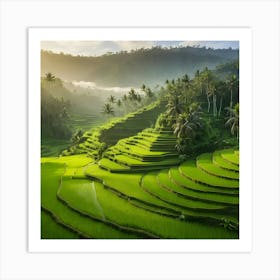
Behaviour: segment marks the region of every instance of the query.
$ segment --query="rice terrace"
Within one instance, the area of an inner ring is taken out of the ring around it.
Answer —
[[[41,41],[41,239],[239,239],[239,45],[237,41],[152,41],[79,41],[75,42]]]

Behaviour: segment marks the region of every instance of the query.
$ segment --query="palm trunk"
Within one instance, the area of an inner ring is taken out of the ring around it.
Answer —
[[[209,97],[208,86],[208,82],[207,85],[206,94],[208,105],[208,114],[210,111],[210,102]]]
[[[233,104],[232,99],[232,90],[231,88],[231,92],[230,103],[230,108],[232,109]],[[230,117],[232,117],[232,113],[230,110]]]
[[[217,109],[216,100],[216,96],[213,92],[213,116],[217,116]]]
[[[215,116],[217,116],[217,111],[218,113],[217,106],[217,96],[215,94]]]
[[[219,117],[221,114],[222,105],[223,97],[221,95],[220,101],[220,103],[218,115]]]
[[[215,103],[214,105],[215,101],[215,97],[214,92],[212,96],[213,102],[212,101],[213,107],[213,116],[215,116]]]

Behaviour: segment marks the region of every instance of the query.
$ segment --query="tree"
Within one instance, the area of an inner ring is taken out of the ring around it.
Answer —
[[[224,81],[220,81],[219,83],[218,81],[217,87],[217,91],[219,98],[220,102],[219,105],[218,116],[220,117],[222,111],[223,101],[225,95],[226,89],[226,83]]]
[[[227,108],[227,111],[228,109],[230,115],[229,116],[225,124],[225,126],[231,127],[230,128],[230,130],[233,136],[235,133],[238,141],[239,137],[239,103],[238,103],[233,107],[235,108]]]
[[[201,107],[196,103],[192,103],[187,109],[187,111],[179,115],[176,122],[173,126],[174,130],[174,134],[176,134],[178,138],[186,138],[190,139],[194,138],[198,130],[203,127],[203,119],[201,118],[202,110],[201,112]]]
[[[97,160],[100,160],[103,156],[104,152],[106,151],[107,147],[106,143],[101,143],[101,145],[97,147]]]
[[[140,94],[137,94],[136,96],[136,100],[139,104],[142,100],[142,98]]]
[[[193,85],[195,89],[196,93],[197,91],[198,93],[201,97],[203,96],[204,82],[203,77],[198,69],[195,74],[194,80],[193,81]]]
[[[109,116],[114,116],[114,110],[111,104],[109,103],[105,103],[103,107],[102,113],[103,113]]]
[[[137,99],[137,95],[134,89],[132,87],[131,89],[128,93],[128,99],[132,101],[138,100]]]
[[[53,74],[49,72],[45,74],[45,80],[49,81],[47,82],[51,82],[55,81],[56,77],[53,75],[51,75]]]
[[[118,98],[117,105],[119,107],[123,106],[122,105],[122,101],[119,99]]]
[[[113,104],[117,101],[116,100],[115,96],[111,95],[110,96],[108,99],[108,102]]]
[[[209,71],[207,67],[202,71],[201,76],[201,81],[203,86],[204,84],[206,88],[205,92],[207,100],[208,106],[207,112],[209,113],[210,111],[210,106],[211,106],[210,102],[209,85],[213,78],[213,74],[212,76],[210,69]]]
[[[48,72],[48,74],[47,72],[42,80],[44,86],[45,84],[45,86],[48,90],[52,90],[54,88],[56,80],[56,78],[53,74],[52,76],[52,73]]]
[[[41,132],[42,138],[47,138],[49,137],[57,139],[69,139],[72,134],[69,125],[69,119],[68,110],[70,107],[70,102],[66,101],[62,98],[58,98],[53,96],[43,87],[41,89]]]
[[[216,87],[213,81],[209,83],[208,88],[208,94],[209,98],[211,95],[213,99],[212,105],[213,103],[213,115],[214,117],[217,116],[217,103],[216,99],[217,101],[216,91]]]
[[[147,87],[143,84],[142,88],[141,89],[145,94],[147,99],[148,98],[149,99],[153,97],[154,95],[152,91],[149,87]]]
[[[126,94],[124,94],[122,98],[124,102],[127,101],[128,98]]]
[[[183,113],[184,110],[183,105],[179,97],[180,96],[176,94],[174,95],[170,95],[169,100],[168,98],[168,103],[166,107],[167,107],[167,115],[171,117],[172,119],[176,119],[176,118],[179,114]]]
[[[81,130],[79,130],[72,136],[71,140],[74,145],[79,144],[81,141],[83,134]]]
[[[233,108],[233,92],[236,87],[238,83],[238,81],[236,75],[232,75],[228,77],[226,82],[229,90],[230,92],[230,101],[229,108]]]
[[[190,83],[190,80],[188,75],[186,74],[185,74],[182,79],[182,82],[187,85]]]

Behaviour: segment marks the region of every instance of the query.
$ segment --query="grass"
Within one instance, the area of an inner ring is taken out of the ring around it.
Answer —
[[[234,153],[226,152],[228,153],[224,152],[221,154],[222,158],[231,163],[237,165],[239,165],[239,153],[236,153],[232,152]]]
[[[169,173],[169,175],[170,179],[180,186],[185,188],[188,189],[205,193],[209,193],[228,194],[233,194],[237,195],[240,191],[237,189],[217,188],[203,184],[201,184],[185,176],[183,176],[177,167],[173,167],[175,168],[170,168]]]
[[[163,168],[163,166],[166,166],[175,165],[179,163],[179,159],[178,158],[162,160],[157,162],[143,161],[140,160],[126,155],[121,154],[119,155],[115,155],[114,157],[116,161],[122,164],[132,167],[143,167],[148,166],[146,167],[153,166],[159,166],[159,168]]]
[[[57,156],[70,145],[70,141],[66,139],[43,139],[42,137],[41,146],[41,157],[44,157]]]
[[[223,159],[221,155],[223,151],[215,151],[213,154],[213,163],[222,168],[230,170],[237,172],[239,171],[239,166],[238,166],[235,164],[231,163],[228,161],[224,159]]]
[[[93,162],[93,160],[85,155],[73,155],[69,156],[51,157],[41,158],[41,163],[45,163],[49,162],[54,163],[61,163],[67,165],[68,168],[78,168],[84,166]]]
[[[177,184],[173,182],[169,179],[169,174],[168,170],[161,170],[157,175],[157,180],[158,184],[173,192],[183,196],[185,196],[191,199],[218,203],[223,203],[229,205],[238,205],[239,203],[239,198],[236,196],[232,196],[228,195],[205,192],[201,192],[195,191],[191,189],[184,188]]]
[[[227,219],[236,221],[235,217],[229,217],[224,214],[194,211],[191,211],[188,209],[183,208],[177,205],[170,204],[157,198],[141,188],[139,184],[142,176],[142,174],[120,174],[114,173],[112,174],[106,171],[101,169],[96,165],[88,166],[86,170],[87,175],[89,175],[102,182],[106,187],[114,191],[119,194],[125,199],[126,199],[131,203],[145,209],[149,211],[154,211],[161,214],[166,215],[170,215],[179,217],[181,215],[188,217],[198,218],[205,217],[209,217],[215,219],[220,219],[227,216]]]
[[[41,238],[44,239],[81,239],[80,235],[55,221],[55,220],[50,214],[43,210],[41,210]]]
[[[85,238],[116,239],[145,238],[176,238],[193,239],[238,238],[238,231],[232,231],[220,225],[223,218],[238,225],[239,185],[239,178],[238,165],[233,161],[239,159],[239,152],[229,149],[209,154],[201,154],[196,161],[190,159],[179,165],[179,156],[174,150],[175,137],[167,131],[162,132],[150,129],[141,132],[134,136],[121,140],[105,152],[105,156],[98,162],[85,154],[45,158],[41,158],[41,206],[52,216],[42,218],[42,236],[53,236],[47,232],[45,219],[51,224],[50,230],[54,233],[57,225],[57,238],[71,236],[81,236]],[[84,134],[85,142],[79,145],[80,151],[88,151],[92,155],[97,153],[97,148],[105,138],[111,143],[122,136],[117,132],[127,126],[124,133],[131,133],[134,128],[131,122],[141,123],[141,114],[145,114],[149,109],[131,114],[125,118],[112,121],[100,129],[89,131]]]
[[[159,186],[157,182],[157,178],[156,177],[157,173],[153,172],[151,172],[144,176],[142,180],[142,187],[151,194],[164,201],[169,203],[174,204],[187,209],[204,210],[221,210],[225,208],[226,207],[222,205],[217,203],[209,203],[201,201],[195,201],[191,199],[181,197],[172,192],[168,191],[165,189]]]
[[[198,157],[196,161],[198,167],[209,174],[224,178],[229,179],[238,180],[239,178],[239,173],[221,168],[213,164],[212,159],[212,154],[208,153],[206,153],[199,156]]]
[[[96,218],[103,220],[105,220],[102,209],[100,206],[96,196],[94,182],[90,180],[84,179],[78,179],[74,180],[68,179],[63,179],[60,187],[57,193],[58,197],[63,197],[75,210],[79,206],[82,212],[87,212],[91,214]],[[80,205],[79,201],[83,201],[84,202]]]
[[[170,218],[158,215],[132,205],[128,201],[121,198],[109,191],[99,182],[94,182],[95,186],[96,195],[106,219],[121,226],[131,228],[140,232],[150,234],[151,237],[178,238],[221,238],[236,238],[236,233],[227,231],[220,227],[210,227],[198,223],[184,222]],[[81,211],[85,210],[83,206],[84,200],[80,200],[80,196],[77,197],[76,205],[78,204],[82,207]],[[89,191],[93,189],[88,183],[83,189],[85,191]],[[74,187],[71,191],[75,191]]]
[[[166,147],[170,147],[175,146],[175,139],[173,135],[172,137],[173,141],[171,145],[166,143],[162,146],[154,147],[154,144],[157,143],[159,137],[165,138],[169,137],[168,134],[162,134],[162,136],[160,132],[154,132],[155,130],[150,130],[146,132],[140,132],[135,136],[120,140],[115,146],[113,146],[106,151],[105,156],[106,160],[102,159],[99,163],[100,166],[112,172],[123,172],[127,171],[132,172],[141,172],[150,169],[151,170],[161,169],[170,166],[179,164],[179,157],[178,153],[173,150],[175,149],[166,149]],[[142,145],[138,143],[139,139],[144,140],[150,140],[150,147]]]
[[[88,114],[83,114],[70,112],[69,117],[70,117],[69,122],[70,124],[71,122],[71,129],[73,132],[80,130],[84,131],[87,130],[92,129],[103,124],[104,123],[104,119],[96,115]],[[70,139],[54,139],[42,138],[41,145],[41,156],[44,157],[59,156],[64,150],[68,148],[71,143]]]
[[[107,158],[102,158],[98,163],[99,166],[106,169],[111,172],[129,172],[130,168],[119,164],[115,162],[110,160]]]
[[[73,128],[73,130],[83,130],[81,131],[89,130],[95,127],[97,127],[103,124],[105,121],[104,117],[93,114],[83,114],[72,112],[71,111],[69,115],[70,119],[71,125]]]
[[[180,173],[184,176],[196,182],[201,182],[199,183],[205,184],[209,186],[224,188],[229,188],[234,189],[239,188],[239,182],[234,180],[230,180],[222,178],[217,177],[204,172],[197,168],[196,165],[195,161],[188,161],[183,163],[182,163],[179,168]]]
[[[119,145],[117,145],[117,149],[121,152],[130,153],[128,154],[135,155],[141,157],[160,157],[165,158],[163,157],[167,155],[170,156],[170,154],[173,156],[177,156],[177,154],[172,153],[165,151],[151,151],[142,147],[137,146],[125,143],[119,143]]]
[[[94,165],[87,167],[86,172],[85,170],[86,175],[101,181],[104,185],[109,187],[121,193],[128,198],[137,200],[160,207],[164,208],[169,206],[169,205],[155,198],[151,195],[146,192],[139,186],[142,175],[141,173],[122,174],[105,172],[107,171],[100,169],[97,165]]]
[[[95,127],[90,130],[86,131],[83,136],[84,142],[80,144],[70,147],[62,153],[65,155],[76,154],[80,154],[85,153],[91,156],[96,156],[96,150],[98,150],[103,143],[109,146],[116,144],[120,139],[131,136],[149,126],[156,121],[156,119],[159,113],[164,110],[164,106],[159,102],[157,101],[133,113],[131,113],[123,117],[115,118],[99,127]]]
[[[70,208],[66,205],[61,202],[57,197],[57,193],[60,183],[61,178],[65,170],[65,165],[62,163],[54,163],[49,162],[41,164],[41,204],[43,208],[52,213],[52,215],[64,225],[69,228],[75,231],[81,235],[85,237],[92,238],[106,238],[111,239],[136,238],[138,237],[134,234],[125,233],[103,223],[99,221],[94,220],[79,213]]]

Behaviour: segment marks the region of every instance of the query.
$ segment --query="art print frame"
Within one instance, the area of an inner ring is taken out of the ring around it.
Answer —
[[[30,173],[29,196],[29,245],[30,252],[136,252],[229,252],[242,252],[251,250],[251,196],[252,176],[247,176],[252,173],[252,158],[251,149],[245,149],[251,141],[251,120],[252,113],[246,113],[246,119],[241,105],[241,117],[240,134],[246,136],[241,136],[240,148],[241,152],[241,165],[240,180],[241,184],[240,199],[240,238],[236,240],[153,240],[83,240],[79,241],[75,240],[44,240],[40,238],[39,216],[35,209],[39,209],[40,205],[38,198],[40,198],[40,192],[37,187],[40,182],[38,159],[40,148],[39,138],[29,137],[29,170],[32,170],[32,177]],[[29,102],[30,114],[40,116],[38,94],[34,95],[39,89],[38,85],[40,61],[40,41],[45,40],[82,40],[137,40],[150,40],[155,38],[163,40],[182,40],[188,38],[195,40],[201,39],[206,40],[238,40],[240,44],[240,81],[241,103],[246,104],[246,108],[251,108],[251,94],[241,95],[245,91],[251,93],[251,33],[250,29],[242,28],[230,28],[226,29],[212,28],[149,28],[61,28],[29,28]],[[39,136],[39,124],[32,122],[29,117],[29,131]],[[247,186],[246,190],[242,188],[243,184]],[[242,205],[242,201],[246,201],[246,206]],[[184,33],[183,39],[181,34]],[[34,177],[34,169],[36,174]]]

